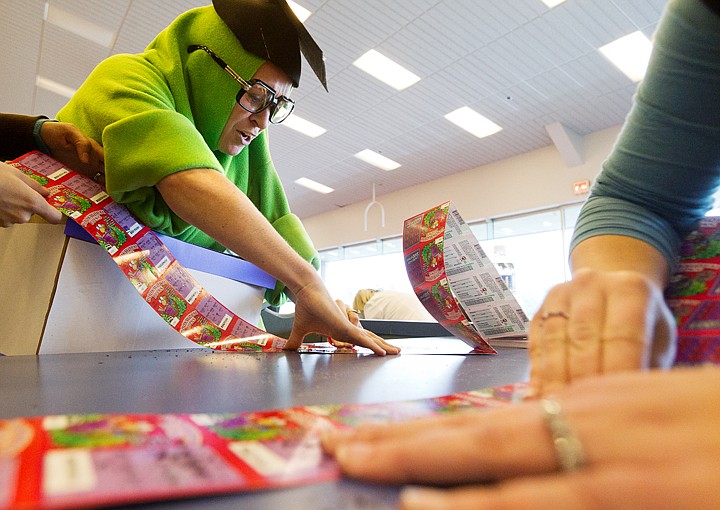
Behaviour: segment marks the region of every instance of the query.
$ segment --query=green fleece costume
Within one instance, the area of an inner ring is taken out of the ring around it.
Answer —
[[[285,194],[269,154],[267,130],[263,132],[235,157],[217,151],[218,140],[231,111],[239,85],[203,51],[187,53],[188,46],[195,44],[208,46],[245,79],[250,79],[264,61],[244,50],[237,39],[211,6],[186,11],[160,33],[142,54],[123,54],[110,57],[97,66],[71,100],[58,114],[58,120],[73,123],[104,146],[107,190],[113,199],[127,206],[131,212],[150,228],[193,244],[222,252],[225,248],[203,232],[182,220],[170,210],[155,186],[161,179],[175,172],[196,168],[210,168],[221,172],[245,193],[283,238],[305,259],[319,267],[318,255],[299,219],[290,212]],[[272,304],[282,303],[284,287],[279,281],[275,289],[266,293],[266,299]]]

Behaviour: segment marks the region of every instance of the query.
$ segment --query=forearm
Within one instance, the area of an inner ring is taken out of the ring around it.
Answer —
[[[713,205],[713,193],[720,181],[718,118],[720,114],[717,102],[712,101],[720,87],[720,67],[717,56],[720,45],[720,19],[696,0],[673,0],[668,2],[666,14],[654,36],[653,51],[644,80],[638,88],[632,109],[617,141],[599,176],[575,226],[573,246],[598,236],[624,235],[650,244],[660,251],[671,266],[675,262],[681,241]]]
[[[577,245],[572,252],[570,258],[570,263],[573,274],[582,269],[593,269],[601,271],[631,271],[640,273],[662,289],[667,285],[669,276],[669,267],[666,258],[655,248],[643,241],[630,237],[615,235],[601,235],[586,239]]]
[[[297,293],[306,283],[320,278],[314,268],[294,251],[292,247],[281,237],[247,197],[220,173],[211,169],[194,169],[173,174],[161,180],[157,186],[165,201],[177,216],[198,228],[246,260],[256,265],[284,283],[293,293]]]
[[[2,113],[0,116],[0,160],[10,160],[37,148],[33,132],[36,121],[42,117]]]

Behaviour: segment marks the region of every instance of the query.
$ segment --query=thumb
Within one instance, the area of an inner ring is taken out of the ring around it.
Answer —
[[[50,205],[43,199],[39,199],[36,207],[35,208],[34,213],[45,219],[47,221],[52,224],[58,224],[62,222],[63,216],[61,212]]]
[[[289,350],[297,350],[302,343],[304,338],[309,332],[303,327],[299,325],[297,319],[294,323],[286,345],[285,345],[284,349]]]

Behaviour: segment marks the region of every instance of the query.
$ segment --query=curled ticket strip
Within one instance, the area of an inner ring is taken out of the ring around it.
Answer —
[[[447,202],[436,207],[407,219],[403,231],[403,250],[408,277],[419,300],[437,321],[451,333],[473,347],[475,353],[492,354],[497,353],[488,341],[500,339],[526,339],[530,323],[521,307],[483,250],[469,227],[451,202]]]
[[[13,165],[48,189],[51,193],[46,199],[49,204],[81,225],[109,254],[143,298],[168,324],[185,337],[203,347],[224,351],[253,352],[281,352],[287,340],[268,333],[247,322],[220,303],[197,282],[187,269],[183,268],[151,229],[143,225],[123,206],[114,202],[102,186],[91,179],[67,168],[63,164],[41,152],[35,151],[14,160]]]

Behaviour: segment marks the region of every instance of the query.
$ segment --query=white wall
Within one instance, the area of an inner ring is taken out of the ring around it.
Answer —
[[[385,207],[385,228],[381,226],[380,209],[375,205],[369,210],[368,231],[364,231],[364,212],[369,200],[303,219],[304,224],[318,249],[322,249],[402,234],[403,220],[451,199],[466,221],[500,216],[576,202],[585,198],[574,194],[573,183],[588,179],[594,181],[620,130],[619,126],[587,135],[583,141],[584,164],[568,169],[554,145],[501,161],[385,195],[375,197]]]

